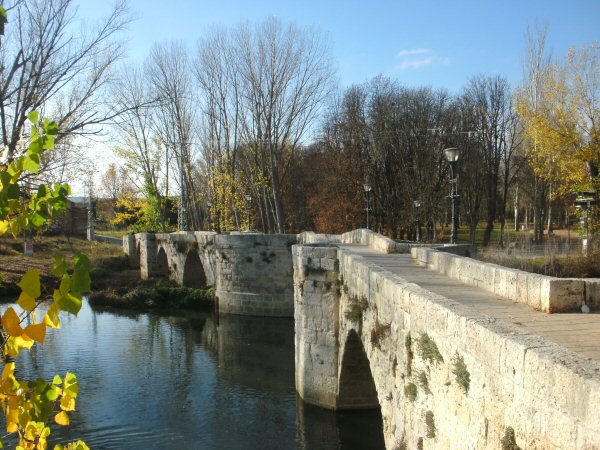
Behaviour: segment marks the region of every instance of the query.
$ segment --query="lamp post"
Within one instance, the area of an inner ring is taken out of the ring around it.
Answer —
[[[580,222],[583,227],[585,231],[586,237],[582,241],[582,251],[587,257],[589,253],[589,226],[588,221],[589,213],[593,205],[595,205],[597,201],[596,198],[596,191],[582,191],[577,193],[577,197],[575,201],[576,208],[583,210],[583,214]]]
[[[451,244],[457,244],[458,238],[458,215],[459,197],[457,186],[457,163],[459,156],[459,150],[456,148],[448,148],[443,151],[451,169],[451,190],[450,197],[452,201],[452,225]]]
[[[420,213],[421,201],[419,200],[414,200],[414,204],[416,211],[416,241],[419,242],[421,241],[420,219]]]
[[[247,231],[250,231],[250,206],[252,198],[251,195],[247,194],[245,196],[246,203],[247,223]]]
[[[370,206],[370,194],[372,190],[372,186],[368,183],[364,183],[363,188],[365,193],[366,205],[366,225],[367,229],[370,229],[370,213],[371,209]]]

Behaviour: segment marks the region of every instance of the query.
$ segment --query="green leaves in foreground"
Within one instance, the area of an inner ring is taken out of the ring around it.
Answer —
[[[31,230],[40,228],[67,208],[67,197],[71,192],[69,186],[65,184],[58,184],[51,186],[41,184],[35,193],[27,193],[27,189],[22,186],[20,182],[25,172],[36,174],[41,167],[41,156],[45,151],[53,149],[58,131],[56,122],[45,119],[39,124],[40,118],[39,113],[34,111],[28,117],[31,123],[31,137],[30,144],[25,153],[10,160],[5,165],[0,167],[0,236],[10,231],[15,237],[23,230]],[[29,201],[24,209],[23,199],[26,193]]]
[[[47,328],[60,328],[60,311],[76,314],[81,310],[83,294],[90,291],[90,260],[84,255],[79,253],[74,257],[72,275],[64,257],[56,257],[52,273],[60,280],[59,288],[54,290],[53,299],[43,320],[38,322],[35,312],[42,300],[41,293],[40,272],[36,269],[29,270],[18,285],[22,291],[17,303],[25,312],[18,313],[10,306],[1,317],[0,342],[1,356],[5,363],[0,382],[0,404],[6,420],[6,431],[17,435],[20,442],[16,449],[31,450],[47,450],[47,439],[51,432],[49,424],[52,418],[56,424],[66,426],[70,424],[69,412],[75,411],[75,403],[79,390],[76,376],[68,372],[64,379],[56,375],[51,384],[40,378],[34,381],[18,380],[15,376],[16,362],[9,362],[8,357],[16,357],[22,349],[30,350],[35,343],[44,344]],[[57,124],[45,118],[40,126],[40,116],[38,112],[31,112],[28,117],[31,123],[31,135],[29,145],[19,156],[12,155],[0,162],[0,236],[10,232],[16,237],[21,231],[39,229],[67,208],[67,195],[71,192],[68,185],[40,185],[34,194],[19,184],[27,172],[37,174],[41,167],[41,156],[45,151],[53,149],[58,131]],[[54,448],[73,450],[89,450],[85,443],[78,441],[65,446],[59,445]],[[6,10],[0,6],[0,35],[6,22]],[[0,448],[4,444],[0,438]]]

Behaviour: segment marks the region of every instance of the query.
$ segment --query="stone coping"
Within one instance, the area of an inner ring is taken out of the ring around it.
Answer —
[[[299,234],[297,241],[300,244],[333,243],[334,244],[359,244],[366,245],[375,250],[384,253],[410,253],[410,249],[414,246],[419,244],[408,242],[397,242],[369,229],[357,229],[340,235],[326,234],[317,234],[313,232],[304,232]]]
[[[534,309],[549,313],[568,312],[580,310],[584,302],[593,309],[600,307],[600,279],[559,278],[531,273],[448,253],[449,248],[439,249],[428,247],[412,247],[411,256],[418,263],[447,276],[458,280],[468,285],[476,286],[515,302],[528,305]]]

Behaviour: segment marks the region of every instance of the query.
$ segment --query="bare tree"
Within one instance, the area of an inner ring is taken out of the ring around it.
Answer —
[[[180,229],[199,229],[203,221],[203,213],[199,206],[200,193],[193,176],[194,148],[193,136],[196,117],[196,101],[193,94],[188,54],[184,45],[180,43],[156,44],[146,61],[145,66],[151,88],[156,97],[156,106],[154,110],[154,127],[164,145],[168,146],[168,150],[172,152],[180,177],[175,179],[179,184],[182,200],[180,207]]]
[[[483,239],[484,247],[489,244],[496,216],[500,216],[503,228],[508,187],[510,183],[510,167],[514,153],[520,142],[517,132],[517,116],[512,104],[512,94],[508,81],[500,77],[489,77],[479,76],[472,79],[465,88],[464,95],[467,103],[471,105],[474,111],[474,130],[478,138],[476,143],[481,146],[483,162],[483,180],[486,201],[487,221]],[[504,174],[506,182],[500,190],[500,182]]]
[[[321,113],[325,100],[331,92],[332,68],[329,45],[316,30],[299,28],[272,18],[255,25],[245,23],[228,32],[222,30],[199,42],[196,76],[206,98],[205,109],[208,124],[207,141],[211,146],[211,158],[208,162],[219,171],[229,169],[233,163],[244,175],[245,180],[234,183],[231,189],[253,189],[265,228],[269,231],[285,233],[286,219],[283,205],[282,188],[292,156]],[[219,167],[226,157],[228,165]],[[243,149],[243,159],[238,152]]]
[[[213,219],[217,230],[233,228],[241,229],[240,208],[244,196],[252,189],[254,198],[259,198],[260,183],[245,183],[239,166],[238,153],[240,149],[241,131],[240,123],[241,113],[241,73],[238,69],[229,32],[224,29],[217,29],[198,42],[198,51],[193,70],[202,94],[200,101],[202,115],[201,130],[201,146],[207,170],[209,194]]]
[[[528,28],[526,55],[523,64],[523,75],[524,81],[517,91],[518,101],[532,104],[535,112],[540,107],[544,96],[543,91],[548,71],[552,58],[546,46],[547,36],[547,27],[536,24],[535,29]],[[543,179],[534,172],[534,183],[532,195],[533,205],[534,241],[541,242],[543,238],[543,217],[545,213],[545,208],[551,188]],[[533,154],[537,153],[538,142],[534,135],[533,141],[527,144],[533,147]]]
[[[427,88],[411,89],[403,87],[396,82],[380,75],[370,82],[347,90],[338,106],[332,110],[325,123],[323,151],[332,154],[333,173],[327,179],[339,186],[340,190],[355,194],[345,196],[346,200],[342,205],[346,211],[352,211],[353,221],[356,216],[355,208],[364,208],[362,183],[367,180],[372,187],[373,207],[373,227],[394,237],[415,237],[417,213],[431,238],[444,208],[445,183],[448,170],[442,150],[453,133],[453,100],[444,90],[436,91]],[[414,200],[420,200],[420,211],[415,210]],[[354,225],[364,224],[364,219]]]
[[[22,135],[28,131],[25,126],[28,113],[33,110],[41,111],[43,116],[54,118],[59,123],[60,133],[57,143],[69,136],[96,132],[91,126],[101,124],[114,117],[116,112],[100,94],[107,81],[114,62],[121,56],[123,47],[115,38],[117,34],[129,21],[125,1],[119,1],[112,9],[108,16],[95,27],[85,23],[79,32],[76,31],[76,8],[74,0],[32,0],[14,2],[11,14],[11,26],[0,51],[0,131],[3,145],[9,149],[9,160],[15,157],[20,150],[18,144]]]
[[[163,158],[162,146],[157,134],[153,129],[152,105],[157,104],[151,97],[151,90],[144,73],[139,67],[131,66],[123,66],[118,82],[114,84],[112,96],[117,107],[123,111],[115,123],[116,136],[118,144],[114,149],[116,154],[123,160],[128,170],[130,179],[136,184],[138,189],[157,203],[160,213],[162,230],[166,230],[166,222],[165,199],[161,192],[160,186],[161,178],[161,170],[165,168],[166,162]]]
[[[113,201],[113,206],[120,199],[135,191],[128,174],[126,166],[119,166],[115,163],[111,163],[100,179],[100,186],[99,184],[100,194]]]

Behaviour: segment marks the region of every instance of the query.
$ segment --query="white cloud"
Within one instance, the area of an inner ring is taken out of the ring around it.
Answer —
[[[409,60],[401,61],[403,62],[396,67],[400,70],[418,69],[427,65],[431,64],[433,61],[433,57],[427,57],[427,58],[416,60]]]
[[[432,50],[427,48],[416,48],[414,49],[404,49],[400,51],[397,55],[397,57],[413,56],[416,55],[430,53],[432,52]]]

